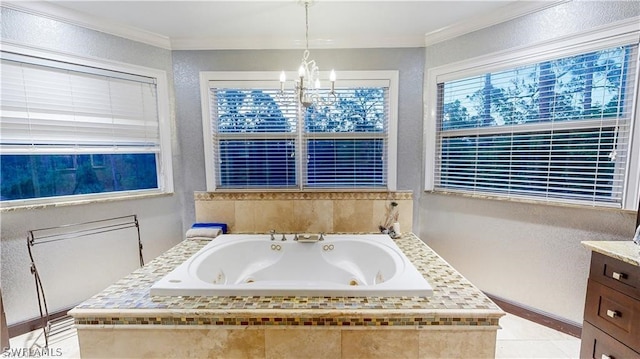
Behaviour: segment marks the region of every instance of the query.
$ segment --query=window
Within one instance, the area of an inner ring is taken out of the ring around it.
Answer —
[[[206,72],[201,74],[203,97],[209,100],[203,106],[204,119],[205,147],[207,161],[207,179],[209,190],[218,189],[238,190],[243,189],[298,190],[307,189],[395,189],[395,87],[397,72],[379,72],[349,73],[354,79],[343,79],[337,83],[335,103],[312,106],[306,109],[299,105],[294,90],[287,88],[281,91],[277,73],[260,73]],[[321,90],[325,96],[328,90]]]
[[[166,115],[166,79],[163,71],[110,65],[33,51],[25,51],[17,47],[4,46],[2,53],[2,86],[0,132],[1,199],[3,207],[34,203],[58,202],[117,195],[171,191],[170,149],[164,144],[167,140]]]
[[[434,153],[430,185],[433,190],[569,203],[616,207],[624,206],[632,153],[631,143],[635,97],[638,48],[637,39],[607,46],[584,46],[578,51],[558,51],[549,56],[532,61],[525,58],[521,61],[494,61],[492,65],[474,64],[479,70],[469,68],[448,73],[443,68],[435,70],[436,103]]]
[[[387,183],[386,168],[388,115],[387,114],[387,87],[337,88],[337,101],[331,106],[311,106],[304,114],[305,131],[304,136],[307,160],[305,169],[306,173],[305,186],[312,188],[359,187],[386,188]]]
[[[211,88],[210,95],[212,111],[212,126],[216,147],[214,154],[218,164],[216,182],[220,188],[288,188],[296,186],[297,110],[294,105],[292,93],[288,93],[282,97],[278,97],[278,90],[266,88],[257,84],[249,84],[252,88]]]

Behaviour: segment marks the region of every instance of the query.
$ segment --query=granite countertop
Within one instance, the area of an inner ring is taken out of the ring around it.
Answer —
[[[174,296],[150,296],[150,286],[164,276],[209,242],[185,240],[150,262],[73,309],[70,313],[79,324],[181,324],[175,317],[181,317],[182,322],[195,318],[199,324],[211,322],[200,320],[207,316],[216,318],[215,324],[257,324],[250,320],[273,322],[295,320],[291,318],[311,318],[312,324],[305,323],[299,325],[335,325],[335,323],[325,323],[327,316],[348,318],[352,315],[365,314],[370,318],[386,317],[384,325],[407,325],[406,318],[415,318],[415,322],[428,325],[496,325],[504,312],[485,295],[454,269],[414,234],[408,233],[395,241],[407,256],[433,287],[433,297],[348,297],[242,296],[208,297]],[[164,317],[173,317],[173,321],[165,322]],[[324,315],[323,319],[314,318],[318,315]],[[281,319],[266,318],[275,315]],[[355,325],[363,325],[359,320]]]
[[[586,247],[593,251],[618,259],[622,261],[636,266],[640,266],[640,247],[631,241],[582,241],[581,243]]]

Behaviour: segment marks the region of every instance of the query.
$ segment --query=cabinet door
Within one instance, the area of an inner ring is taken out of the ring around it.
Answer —
[[[582,337],[580,354],[580,358],[585,359],[640,359],[640,354],[634,351],[593,326],[587,322],[584,322],[582,330]]]
[[[637,299],[640,299],[640,267],[632,265],[596,252],[592,252],[592,258],[589,278]]]
[[[640,301],[616,291],[589,278],[588,285],[584,319],[587,321],[636,351],[640,351]]]

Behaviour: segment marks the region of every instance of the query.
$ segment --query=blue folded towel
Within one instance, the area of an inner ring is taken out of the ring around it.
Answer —
[[[214,227],[216,227],[221,228],[223,233],[228,233],[228,231],[227,224],[225,223],[203,222],[197,222],[192,225],[192,228]]]

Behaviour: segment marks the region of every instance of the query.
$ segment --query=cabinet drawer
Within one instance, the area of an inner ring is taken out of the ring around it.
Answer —
[[[584,319],[587,321],[636,351],[640,352],[640,301],[616,291],[593,280],[589,279],[588,284]]]
[[[597,252],[592,252],[592,258],[589,278],[608,286],[634,298],[640,299],[640,267],[629,264]]]
[[[640,359],[640,354],[632,350],[628,347],[619,342],[605,333],[597,329],[587,322],[583,322],[581,343],[580,358],[597,359]]]

